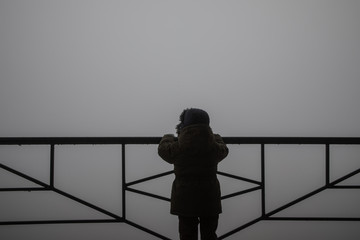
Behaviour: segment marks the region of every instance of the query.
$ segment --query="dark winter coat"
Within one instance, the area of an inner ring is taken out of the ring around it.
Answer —
[[[172,134],[164,135],[158,147],[158,153],[160,157],[169,163],[174,164],[175,179],[172,186],[171,199],[171,214],[186,216],[202,216],[215,215],[221,213],[221,200],[220,185],[216,175],[218,163],[228,155],[228,149],[220,135],[214,134],[209,126],[204,124],[186,126],[181,130],[177,140]]]

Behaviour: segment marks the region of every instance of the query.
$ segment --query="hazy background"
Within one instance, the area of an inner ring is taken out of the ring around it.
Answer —
[[[224,136],[343,136],[347,137],[360,136],[360,27],[360,0],[308,0],[294,1],[276,0],[186,1],[134,0],[109,1],[71,0],[53,1],[0,0],[0,137],[121,136],[157,136],[174,131],[180,112],[186,107],[199,107],[209,111],[212,129]],[[118,183],[121,179],[121,166],[118,160],[122,153],[118,146],[62,146],[56,148],[56,182],[58,187],[85,198],[121,215],[121,194]],[[324,150],[322,146],[269,146],[267,150],[269,205],[270,210],[322,185],[324,181]],[[0,239],[70,239],[152,239],[148,235],[122,224],[27,226],[0,226]],[[229,239],[357,239],[360,235],[359,223],[322,223],[263,222]],[[100,217],[81,210],[55,195],[40,192],[32,193],[1,193],[1,220],[30,218],[67,218]],[[175,238],[177,219],[168,215],[168,204],[129,193],[129,217],[152,228],[167,229],[164,233]],[[48,146],[24,147],[0,147],[1,161],[44,181],[48,179]],[[258,215],[259,191],[249,195],[224,201],[224,213],[219,231],[223,233]],[[221,166],[222,170],[259,179],[259,146],[231,146],[230,156]],[[142,151],[129,147],[129,180],[172,169],[156,156],[156,146],[144,146]],[[340,195],[329,191],[315,200],[332,199],[330,203],[320,205],[336,211],[319,214],[352,214],[360,216],[358,209],[359,195],[356,191],[342,190]],[[332,180],[360,167],[358,147],[335,146],[332,150]],[[140,187],[168,195],[172,175]],[[30,184],[0,170],[1,187],[22,186]],[[238,182],[222,178],[223,193],[230,193],[239,188]],[[49,216],[33,212],[38,207],[49,210]],[[339,213],[341,196],[349,208]],[[152,211],[146,213],[138,206],[149,206]],[[358,176],[351,184],[359,184]]]

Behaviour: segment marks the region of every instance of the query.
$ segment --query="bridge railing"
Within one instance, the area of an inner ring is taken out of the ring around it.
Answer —
[[[148,192],[135,189],[130,186],[172,174],[174,171],[168,171],[163,173],[145,177],[134,181],[128,182],[126,178],[126,146],[131,145],[157,145],[161,138],[159,137],[50,137],[26,138],[10,137],[8,138],[0,138],[0,145],[49,145],[49,173],[50,178],[48,183],[41,181],[14,169],[0,162],[0,168],[25,179],[38,185],[40,187],[0,188],[0,192],[31,191],[51,191],[84,205],[101,213],[110,218],[103,219],[61,220],[53,220],[1,221],[0,225],[46,224],[67,223],[94,223],[117,222],[127,224],[146,232],[161,239],[170,239],[127,218],[126,199],[127,192],[131,192],[144,195],[165,201],[170,201],[170,199],[159,195]],[[360,189],[360,186],[353,185],[349,186],[343,185],[339,186],[338,184],[360,173],[360,169],[356,169],[350,173],[334,181],[330,181],[330,149],[332,145],[360,145],[360,138],[340,137],[234,137],[223,137],[223,140],[230,145],[255,144],[260,145],[261,165],[261,175],[260,180],[255,180],[224,172],[217,172],[220,175],[254,184],[255,186],[251,188],[222,196],[222,200],[256,191],[260,191],[261,195],[261,215],[254,219],[220,236],[219,239],[224,239],[262,220],[287,221],[360,221],[360,217],[279,217],[273,216],[278,213],[327,189],[333,189],[337,188],[348,189]],[[113,213],[64,191],[56,187],[54,178],[55,166],[55,156],[56,146],[61,145],[111,145],[121,145],[122,182],[121,180],[122,198],[122,214],[120,215]],[[266,211],[266,202],[267,194],[265,173],[266,169],[265,165],[266,157],[265,150],[267,146],[272,144],[314,145],[320,145],[324,146],[325,152],[324,166],[325,170],[325,177],[323,186],[269,212]]]

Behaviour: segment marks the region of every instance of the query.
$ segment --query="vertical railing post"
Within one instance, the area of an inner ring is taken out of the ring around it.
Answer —
[[[125,144],[122,144],[122,211],[123,219],[126,220],[126,171],[125,166],[126,168],[125,159]]]
[[[325,172],[326,170],[325,175],[325,182],[326,186],[329,186],[330,182],[330,148],[329,144],[326,144],[325,151]]]
[[[263,142],[261,145],[261,185],[262,189],[261,194],[262,213],[262,217],[265,217],[266,212],[265,197],[265,145]]]
[[[55,148],[54,144],[51,144],[50,147],[50,187],[53,188],[54,188],[54,166],[55,156],[54,151],[55,153]]]

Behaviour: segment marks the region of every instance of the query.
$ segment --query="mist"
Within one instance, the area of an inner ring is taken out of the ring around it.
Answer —
[[[179,115],[184,108],[197,107],[208,111],[213,131],[223,136],[360,137],[360,46],[360,1],[313,0],[199,1],[66,0],[62,1],[26,0],[0,1],[0,137],[38,137],[161,136],[166,133],[174,133]],[[63,189],[121,215],[121,192],[118,185],[121,179],[121,149],[117,146],[58,146],[56,150],[56,183]],[[324,146],[296,146],[268,146],[267,152],[269,199],[269,211],[322,185],[324,174],[323,164]],[[153,239],[150,235],[124,224],[0,226],[0,239],[100,239]],[[100,216],[50,193],[14,193],[0,192],[1,221],[14,219],[75,218],[96,218]],[[227,239],[359,239],[359,222],[268,222],[264,221]],[[176,239],[177,235],[177,218],[170,215],[167,203],[129,193],[129,218]],[[48,181],[48,146],[0,146],[0,163],[9,165],[34,177]],[[357,190],[343,190],[342,194],[326,192],[301,209],[290,210],[286,214],[294,215],[300,213],[360,216],[355,206],[359,199]],[[260,192],[224,201],[224,212],[220,220],[219,232],[224,233],[259,215],[258,203]],[[128,146],[129,171],[127,175],[129,181],[172,169],[170,165],[161,161],[156,153],[156,146]],[[230,145],[230,156],[219,166],[220,170],[256,179],[260,177],[259,146],[244,146]],[[333,146],[332,177],[336,179],[359,167],[359,148],[355,146]],[[172,175],[138,187],[169,196]],[[33,185],[0,169],[1,187]],[[220,176],[224,195],[245,186]],[[343,212],[338,212],[339,201],[348,205]],[[152,210],[146,214],[140,206],[150,205]],[[39,215],[38,208],[45,208],[49,214]],[[351,184],[359,184],[359,176],[353,176]],[[319,212],[314,211],[314,205],[325,207]],[[320,204],[327,199],[333,199],[325,205]],[[152,219],[155,215],[162,225]]]

